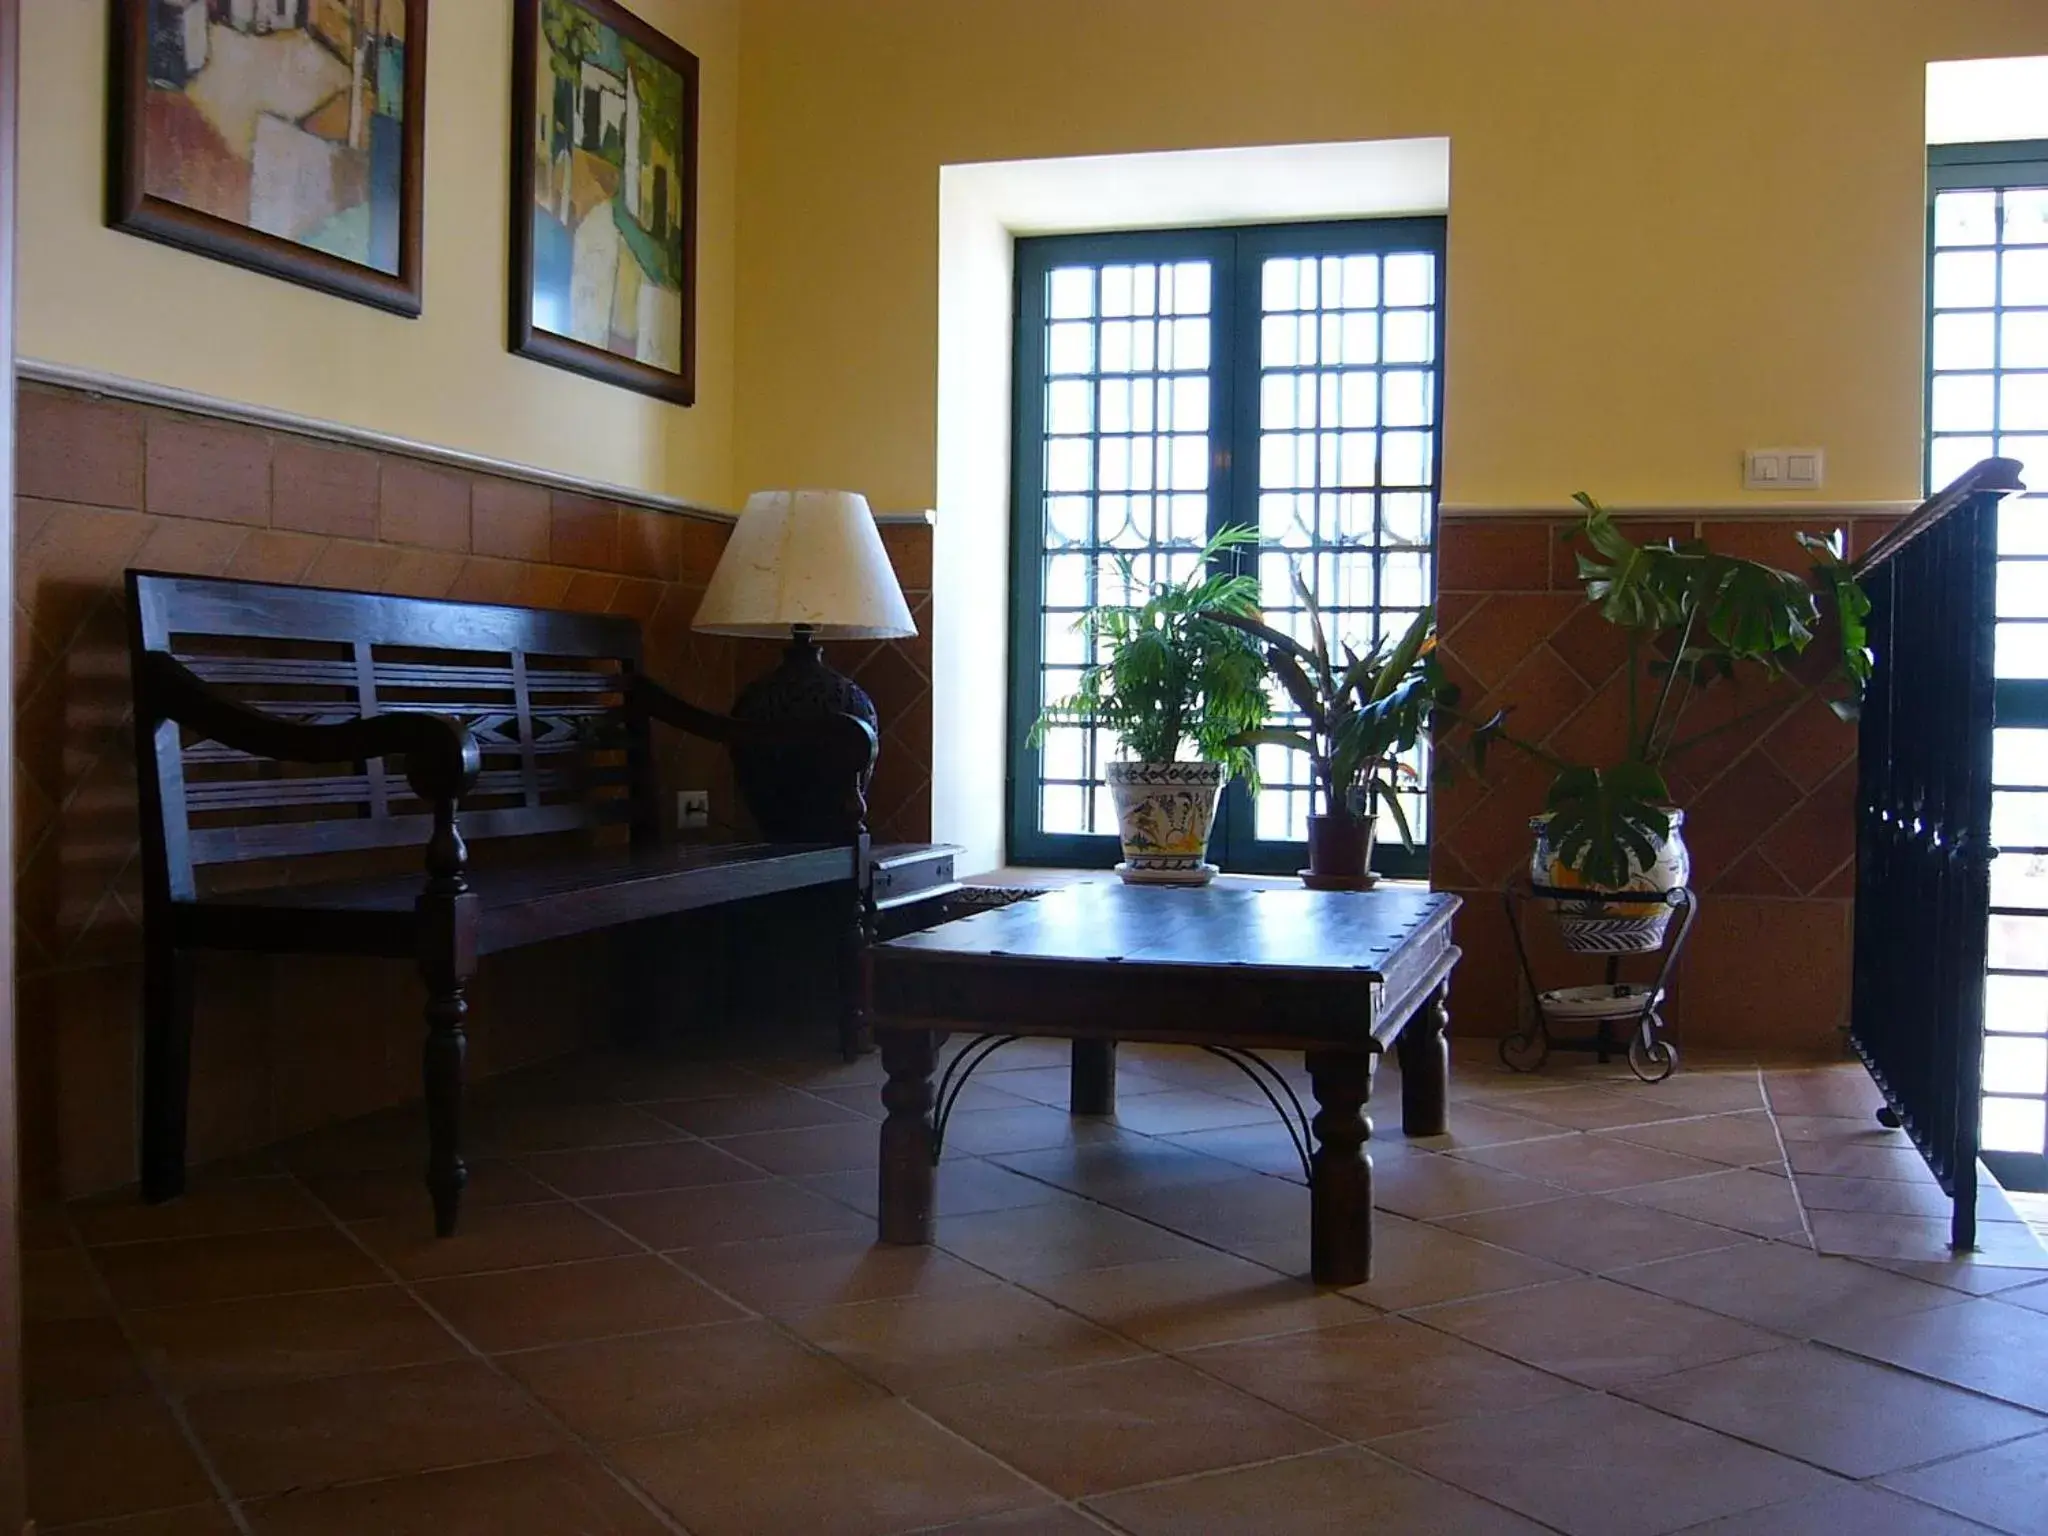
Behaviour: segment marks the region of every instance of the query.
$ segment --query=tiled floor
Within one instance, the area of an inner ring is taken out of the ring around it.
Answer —
[[[1923,1169],[1869,1118],[1876,1097],[1859,1069],[1696,1068],[1653,1088],[1591,1065],[1518,1079],[1461,1052],[1448,1136],[1405,1142],[1384,1081],[1375,1279],[1344,1293],[1306,1285],[1306,1197],[1291,1147],[1256,1090],[1226,1065],[1191,1052],[1125,1047],[1119,1123],[1068,1118],[1061,1051],[1026,1042],[996,1058],[963,1099],[940,1180],[939,1244],[931,1251],[871,1247],[877,1067],[795,1055],[727,1063],[578,1058],[483,1087],[471,1123],[478,1161],[462,1235],[434,1241],[416,1179],[422,1131],[411,1112],[358,1121],[203,1174],[185,1201],[151,1209],[120,1196],[37,1214],[30,1227],[28,1363],[33,1507],[46,1530],[189,1536],[228,1532],[365,1536],[625,1536],[629,1533],[1129,1532],[1794,1536],[2048,1532],[2048,1268],[2028,1226],[1994,1200],[1983,1255],[1945,1261]]]

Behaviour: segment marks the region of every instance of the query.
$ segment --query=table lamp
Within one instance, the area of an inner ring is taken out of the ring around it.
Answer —
[[[789,638],[780,665],[742,690],[732,708],[735,718],[786,721],[848,713],[878,728],[876,707],[859,685],[825,665],[818,641],[890,639],[917,633],[867,501],[860,494],[829,490],[774,490],[750,495],[709,583],[692,625],[698,632],[743,638]],[[776,750],[735,754],[735,782],[762,833],[774,840],[815,840],[829,807],[800,754]]]

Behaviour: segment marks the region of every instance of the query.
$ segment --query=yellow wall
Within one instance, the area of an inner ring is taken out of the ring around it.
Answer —
[[[737,481],[855,485],[884,508],[934,504],[938,168],[947,163],[1197,147],[1448,135],[1452,142],[1445,475],[1448,501],[1487,507],[1554,505],[1580,485],[1627,504],[1735,502],[1744,446],[1825,445],[1828,501],[1914,498],[1920,478],[1924,64],[1938,58],[2048,52],[2045,0],[999,0],[747,0],[742,23]]]
[[[698,405],[685,410],[508,354],[506,343],[511,6],[502,0],[439,0],[429,41],[424,316],[411,321],[107,229],[103,221],[106,0],[25,0],[22,45],[19,348],[22,356],[84,367],[718,505],[730,503],[733,402],[733,180],[736,151],[738,0],[629,0],[630,7],[701,58]]]

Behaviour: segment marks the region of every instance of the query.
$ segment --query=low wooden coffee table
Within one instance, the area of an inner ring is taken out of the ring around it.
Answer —
[[[1225,881],[1194,889],[1083,883],[876,946],[871,951],[870,1014],[887,1073],[881,1141],[879,1236],[887,1244],[925,1244],[932,1235],[934,1172],[952,1099],[980,1061],[1016,1037],[1073,1038],[1073,1113],[1107,1113],[1113,1105],[1114,1041],[1128,1040],[1200,1045],[1247,1070],[1287,1120],[1310,1177],[1312,1275],[1322,1285],[1354,1285],[1370,1278],[1371,1173],[1365,1116],[1375,1056],[1394,1044],[1401,1063],[1403,1132],[1412,1136],[1443,1132],[1448,1069],[1446,992],[1460,952],[1450,941],[1457,896],[1406,889],[1339,894]],[[1303,1050],[1318,1109],[1310,1120],[1283,1076],[1255,1054],[1260,1049]],[[974,1036],[953,1052],[934,1089],[940,1048],[956,1032]]]

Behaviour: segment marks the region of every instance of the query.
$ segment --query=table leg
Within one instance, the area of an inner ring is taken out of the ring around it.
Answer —
[[[1372,1169],[1363,1145],[1370,1136],[1370,1122],[1362,1112],[1370,1097],[1371,1058],[1365,1054],[1311,1050],[1305,1059],[1318,1109],[1311,1122],[1316,1144],[1311,1161],[1311,1277],[1318,1285],[1349,1286],[1365,1283],[1371,1276]]]
[[[1071,1044],[1070,1077],[1070,1114],[1089,1116],[1109,1116],[1115,1113],[1116,1085],[1116,1042],[1112,1040],[1076,1039]]]
[[[876,1029],[887,1079],[881,1092],[887,1114],[881,1128],[878,1203],[878,1237],[882,1243],[912,1245],[928,1244],[932,1234],[935,1171],[932,1156],[934,1139],[932,1074],[935,1061],[935,1034],[928,1029]]]
[[[1448,1047],[1445,1035],[1448,1025],[1448,980],[1410,1018],[1397,1038],[1396,1047],[1402,1074],[1403,1133],[1408,1136],[1444,1135],[1447,1127]]]

